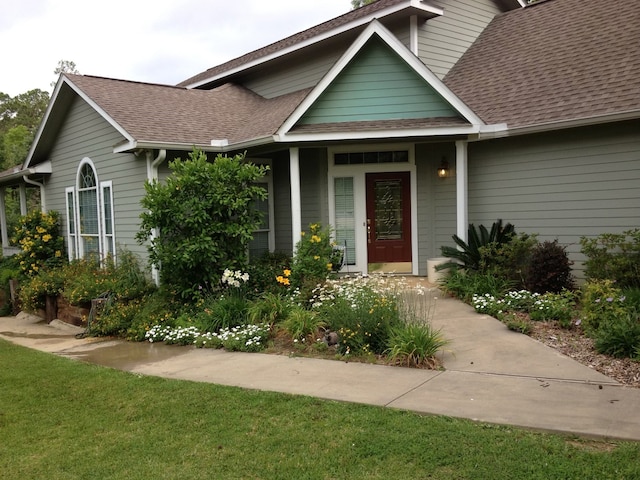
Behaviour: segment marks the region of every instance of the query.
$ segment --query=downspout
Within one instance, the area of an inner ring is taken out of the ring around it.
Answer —
[[[33,180],[29,179],[27,175],[24,175],[23,178],[24,182],[33,185],[37,186],[40,188],[40,192],[41,210],[44,214],[47,210],[46,209],[46,202],[44,184],[42,183],[37,182]]]
[[[166,149],[160,149],[156,158],[152,159],[152,153],[151,149],[146,152],[147,168],[147,180],[150,182],[158,179],[158,168],[161,163],[166,159]]]
[[[150,183],[158,180],[158,167],[166,158],[166,149],[160,149],[156,158],[152,158],[153,153],[151,150],[147,150],[146,154],[147,168],[147,179]],[[153,264],[151,274],[154,282],[158,287],[160,283],[159,270]],[[157,237],[157,232],[154,228],[151,233],[151,241]]]

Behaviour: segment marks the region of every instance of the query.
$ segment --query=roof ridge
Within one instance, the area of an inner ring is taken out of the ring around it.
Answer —
[[[149,82],[107,77],[97,75],[83,74],[76,74],[64,73],[63,75],[72,80],[75,78],[87,78],[91,79],[108,81],[142,85],[162,87],[171,88],[181,90],[190,90],[186,88],[178,85],[167,84],[163,84],[155,82]]]
[[[346,24],[350,21],[363,17],[369,14],[407,1],[408,0],[377,0],[369,4],[351,10],[343,14],[271,43],[251,51],[222,63],[208,68],[178,83],[177,86],[183,86],[192,83],[195,79],[208,73],[218,71],[223,72],[229,70],[234,66],[239,66],[247,63],[252,60],[262,58],[273,52],[279,51],[289,45],[294,45],[299,43],[306,38],[311,38],[335,28]]]

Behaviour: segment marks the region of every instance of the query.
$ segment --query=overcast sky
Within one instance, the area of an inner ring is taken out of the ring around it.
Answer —
[[[99,2],[84,0],[0,0],[0,43],[1,47],[0,92],[14,96],[36,88],[51,92],[51,82],[57,80],[53,73],[60,60],[74,61],[79,73],[146,82],[174,84],[211,67],[348,12],[351,8],[350,0],[111,0]]]

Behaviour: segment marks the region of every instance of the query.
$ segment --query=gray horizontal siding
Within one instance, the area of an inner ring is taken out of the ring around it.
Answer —
[[[329,48],[327,50],[302,57],[296,55],[287,59],[286,63],[278,62],[270,66],[261,69],[259,75],[248,76],[241,80],[244,86],[266,98],[272,98],[315,86],[337,61],[343,52]]]
[[[143,183],[146,176],[146,165],[144,160],[131,154],[113,154],[113,146],[123,140],[122,136],[86,103],[76,98],[62,126],[50,156],[53,172],[46,185],[46,194],[47,208],[61,212],[63,232],[67,230],[67,216],[65,198],[65,188],[75,186],[78,167],[83,158],[88,157],[94,164],[99,181],[113,181],[113,188],[115,229],[115,237],[118,244],[146,258],[146,248],[135,243],[135,235],[139,229],[140,200],[144,192]]]
[[[607,232],[618,232],[640,226],[640,122],[630,122],[624,124],[578,129],[528,137],[490,141],[470,145],[469,164],[469,219],[472,223],[489,225],[498,218],[513,223],[518,231],[539,234],[540,241],[558,239],[577,262],[581,261],[579,241],[581,236],[593,236]],[[580,276],[582,267],[578,262],[576,269]]]
[[[302,226],[304,230],[308,230],[309,224],[318,223],[328,227],[329,218],[328,211],[328,188],[327,184],[328,178],[328,166],[326,149],[301,149],[300,154],[301,200],[302,216]]]
[[[453,159],[455,152],[454,146],[451,142],[440,144],[422,144],[416,146],[417,203],[418,223],[418,247],[419,275],[426,275],[427,259],[441,255],[441,245],[452,245],[452,235],[456,233],[456,202],[455,179],[452,177],[444,179],[437,177],[436,171],[443,157]]]
[[[486,0],[443,0],[437,3],[444,8],[444,15],[427,21],[420,27],[418,45],[420,59],[437,75],[442,79],[497,13],[501,13],[494,1]]]

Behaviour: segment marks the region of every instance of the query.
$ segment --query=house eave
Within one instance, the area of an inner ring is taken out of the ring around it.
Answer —
[[[410,0],[409,2],[391,6],[381,10],[375,11],[364,17],[353,20],[352,21],[285,48],[235,67],[199,81],[188,84],[182,84],[186,88],[197,88],[214,82],[268,62],[288,55],[346,32],[350,30],[364,26],[368,24],[375,19],[380,19],[397,13],[403,10],[410,9],[416,11],[420,11],[431,17],[441,16],[445,13],[442,8],[426,3],[421,0]]]
[[[23,168],[21,165],[0,173],[0,187],[13,184],[24,183],[24,178],[33,175],[48,175],[52,173],[52,165],[50,160],[48,160],[31,167]]]
[[[487,139],[526,135],[580,127],[595,126],[599,125],[626,121],[640,119],[640,110],[631,111],[600,115],[584,118],[576,118],[515,127],[508,127],[498,130],[481,132],[479,139],[482,140]]]
[[[275,136],[277,142],[282,143],[332,142],[339,141],[406,139],[450,137],[467,137],[474,138],[484,133],[491,132],[501,132],[507,125],[501,124],[499,125],[476,125],[449,127],[442,127],[420,128],[389,130],[366,130],[354,132],[334,132],[312,133],[308,132],[302,133],[289,132]]]
[[[208,143],[180,142],[147,141],[141,140],[128,141],[114,147],[114,153],[131,153],[137,150],[156,150],[161,149],[183,151],[189,151],[196,148],[206,152],[217,152],[221,153],[242,150],[258,146],[274,143],[274,137],[271,135],[266,136],[234,143],[230,143],[225,139],[212,140]]]

